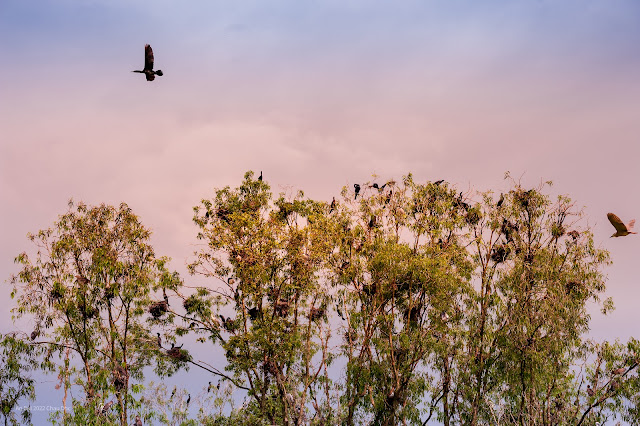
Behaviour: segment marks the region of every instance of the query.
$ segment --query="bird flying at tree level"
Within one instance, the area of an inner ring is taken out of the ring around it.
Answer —
[[[145,64],[143,70],[135,70],[131,72],[141,73],[145,74],[147,81],[153,81],[156,75],[161,76],[163,75],[163,72],[160,70],[153,71],[154,61],[154,57],[152,49],[150,45],[146,43],[145,48]]]
[[[618,216],[612,213],[608,213],[607,216],[609,220],[616,230],[616,232],[610,237],[616,237],[625,236],[629,234],[638,234],[635,232],[631,231],[633,228],[635,223],[635,219],[630,221],[629,223],[625,225]]]

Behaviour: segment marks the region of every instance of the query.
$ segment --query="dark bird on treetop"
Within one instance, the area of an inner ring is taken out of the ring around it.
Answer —
[[[189,394],[186,402],[187,408],[189,404],[191,399],[191,395]]]
[[[163,75],[163,72],[160,70],[153,71],[154,61],[154,57],[152,49],[150,45],[146,43],[145,48],[145,64],[143,70],[135,70],[131,72],[141,73],[145,74],[147,81],[153,81],[156,75],[161,76]]]
[[[442,180],[437,180],[439,181],[434,182],[434,185],[439,185],[444,182],[444,179],[440,179]]]
[[[333,198],[330,206],[330,210],[329,213],[333,212],[334,211],[336,206],[336,201],[334,196]]]
[[[503,204],[504,200],[504,194],[501,194],[499,201],[497,203],[497,207],[499,207]]]
[[[263,179],[263,174],[261,170],[260,176],[258,178],[259,181],[262,181]]]
[[[207,393],[209,393],[211,391],[212,385],[211,381],[209,381],[208,384]]]
[[[379,185],[377,183],[373,183],[371,187],[377,189],[379,189]]]
[[[355,198],[353,199],[357,199],[357,197],[360,191],[360,185],[358,184],[354,184],[355,194]]]
[[[635,219],[631,221],[626,225],[622,222],[618,216],[612,213],[608,213],[607,216],[609,220],[616,230],[616,232],[610,237],[616,237],[625,236],[629,234],[635,234],[637,233],[630,230],[633,229],[635,223]]]

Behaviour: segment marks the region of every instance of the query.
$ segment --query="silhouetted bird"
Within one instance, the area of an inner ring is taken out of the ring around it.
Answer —
[[[252,321],[255,321],[258,317],[260,313],[260,310],[256,307],[248,309],[248,313]]]
[[[155,79],[155,75],[162,76],[163,74],[162,70],[153,71],[154,61],[154,57],[152,49],[150,45],[146,43],[145,48],[145,64],[143,70],[135,70],[131,72],[141,73],[145,74],[147,81],[152,81]]]
[[[261,170],[260,176],[258,178],[259,181],[262,181],[263,179],[263,174]]]
[[[377,183],[373,183],[371,187],[377,189],[379,189],[379,185]]]
[[[176,392],[177,388],[175,385],[174,387],[171,394],[170,398],[171,400],[174,396]]]
[[[504,194],[501,194],[499,201],[497,203],[497,207],[499,207],[503,204],[504,200]]]
[[[40,334],[40,331],[37,327],[33,332],[32,330],[31,336],[30,334],[31,340],[35,340]]]
[[[355,196],[354,200],[355,198],[356,200],[358,195],[360,191],[360,189],[361,189],[359,184],[354,184]]]
[[[189,404],[191,399],[191,395],[189,394],[186,402],[187,408]]]
[[[157,342],[159,347],[162,348],[162,339],[159,332],[157,332]]]
[[[134,426],[143,426],[143,424],[141,420],[139,415],[138,414],[135,418],[135,421]]]
[[[434,182],[434,185],[439,185],[444,182],[444,179],[440,179],[442,180],[437,180],[439,181]]]
[[[635,234],[637,233],[630,230],[633,229],[635,223],[635,219],[631,221],[626,225],[622,222],[618,216],[612,213],[608,213],[607,216],[609,220],[616,230],[616,232],[610,237],[616,237],[625,236],[629,234]]]
[[[332,213],[335,209],[336,205],[336,201],[334,196],[333,198],[330,206],[330,210],[329,213]]]
[[[208,383],[207,393],[210,393],[212,386],[212,384],[210,380]]]

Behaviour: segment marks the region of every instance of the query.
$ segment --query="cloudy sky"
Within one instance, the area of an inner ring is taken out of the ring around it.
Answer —
[[[157,253],[173,257],[172,266],[186,276],[184,264],[194,248],[196,229],[191,221],[192,207],[218,187],[238,184],[246,170],[262,171],[276,193],[290,188],[301,189],[310,197],[328,200],[344,185],[369,179],[372,174],[395,179],[411,172],[420,180],[446,179],[462,189],[501,191],[509,186],[502,178],[507,170],[531,187],[543,180],[554,180],[553,194],[568,194],[586,211],[598,244],[612,252],[607,293],[618,309],[605,318],[593,309],[592,336],[599,338],[638,336],[640,285],[638,281],[640,237],[608,239],[613,231],[605,216],[611,210],[625,221],[640,216],[640,144],[640,3],[635,0],[392,1],[372,0],[248,0],[244,1],[6,0],[0,1],[0,276],[4,280],[16,271],[12,259],[30,246],[25,234],[48,227],[65,209],[69,198],[92,204],[127,202],[153,232]],[[144,43],[153,45],[157,67],[166,73],[151,83],[129,71],[143,68]],[[13,306],[7,284],[0,288],[0,310]],[[12,328],[8,315],[0,316],[0,332]]]

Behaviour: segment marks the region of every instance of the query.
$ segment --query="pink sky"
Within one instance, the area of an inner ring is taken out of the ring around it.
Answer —
[[[585,208],[599,244],[610,251],[614,264],[607,269],[609,294],[618,308],[606,318],[594,312],[592,327],[595,338],[625,338],[637,332],[639,236],[609,239],[613,230],[605,216],[611,210],[625,220],[640,216],[639,180],[640,88],[637,19],[640,15],[633,2],[571,2],[555,7],[549,2],[490,2],[483,9],[462,1],[439,7],[437,2],[410,2],[394,9],[379,2],[321,2],[305,7],[281,0],[270,10],[256,2],[230,7],[220,1],[175,9],[167,2],[150,11],[124,3],[42,2],[41,12],[12,0],[1,7],[2,65],[0,72],[0,224],[0,271],[5,279],[16,270],[12,258],[30,247],[25,234],[50,226],[72,198],[90,203],[128,203],[152,231],[157,253],[173,257],[172,265],[188,280],[184,264],[194,248],[196,228],[192,223],[192,207],[213,194],[213,187],[237,186],[246,170],[262,171],[276,193],[292,188],[304,190],[307,196],[329,200],[345,185],[368,180],[373,172],[384,179],[412,173],[421,180],[446,179],[462,189],[498,191],[508,188],[502,177],[507,170],[531,187],[543,180],[554,180],[553,194],[567,194]],[[143,45],[148,42],[155,48],[156,66],[166,73],[151,83],[128,71],[142,67]],[[3,296],[0,306],[6,309],[14,304]],[[1,331],[10,327],[7,317],[0,319]],[[3,286],[0,295],[8,295],[9,286]]]

